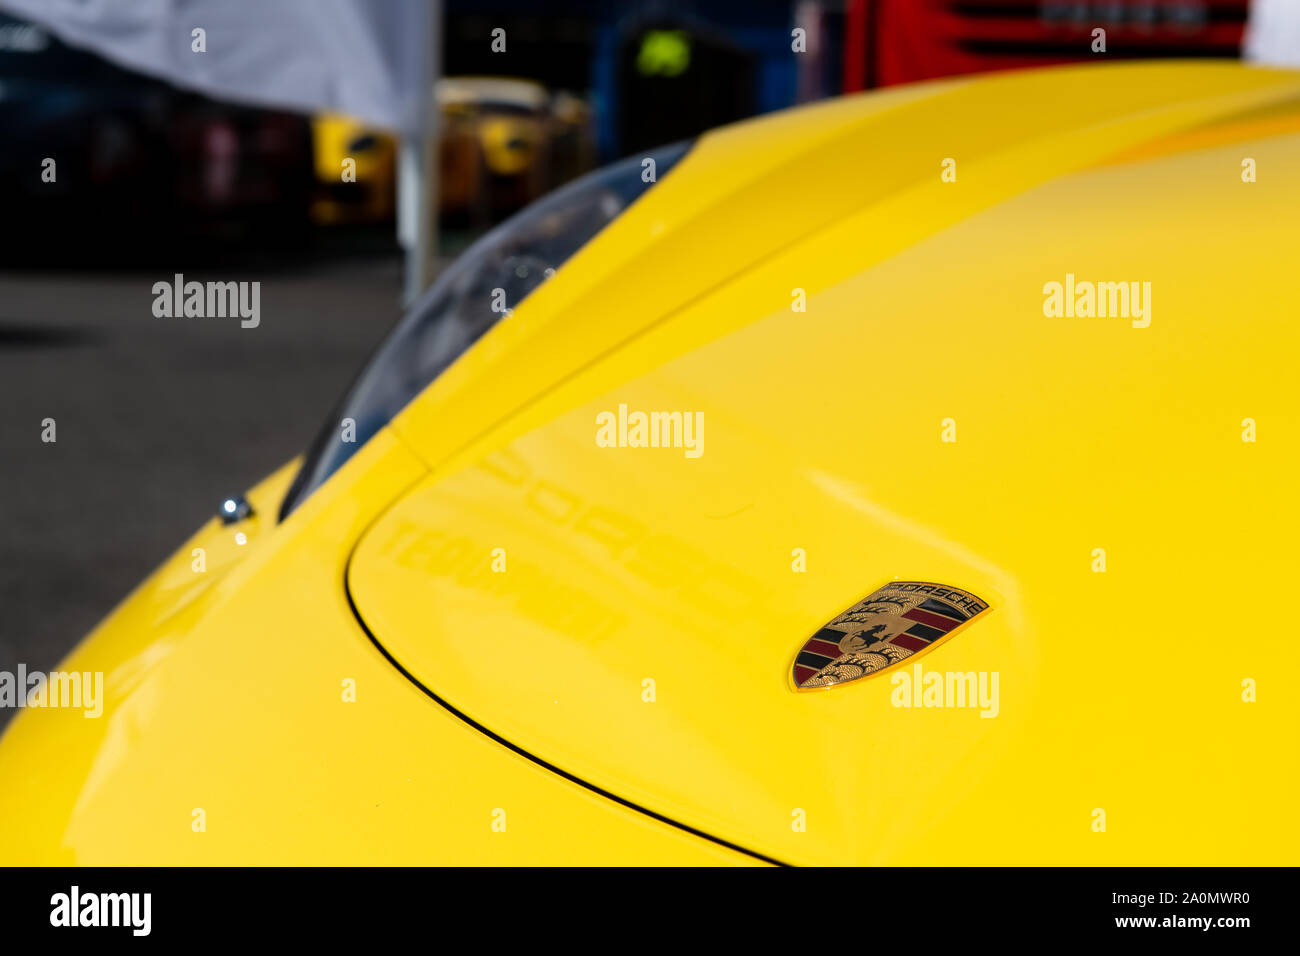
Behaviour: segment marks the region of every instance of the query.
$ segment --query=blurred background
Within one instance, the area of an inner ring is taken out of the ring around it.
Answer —
[[[0,0],[0,669],[48,668],[232,494],[299,453],[415,291],[478,235],[539,196],[602,164],[730,122],[829,96],[960,74],[1104,59],[1092,51],[1095,29],[1106,30],[1106,57],[1242,57],[1294,63],[1298,0],[806,0],[691,0],[610,4],[575,0],[321,0],[310,9],[298,0],[121,2],[122,22],[107,24],[74,0]],[[261,325],[154,317],[152,285],[179,272],[188,279],[261,282]],[[46,418],[56,421],[57,442],[41,441]],[[165,8],[173,15],[156,24],[138,14]],[[210,21],[203,51],[190,28]]]

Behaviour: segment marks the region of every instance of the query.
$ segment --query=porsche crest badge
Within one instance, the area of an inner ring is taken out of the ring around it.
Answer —
[[[793,667],[794,685],[801,690],[824,687],[879,673],[925,649],[942,642],[959,626],[987,610],[989,605],[968,591],[926,582],[898,581],[883,586],[833,619],[807,640],[796,657]]]

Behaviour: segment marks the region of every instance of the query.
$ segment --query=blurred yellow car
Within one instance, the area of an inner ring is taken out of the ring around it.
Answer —
[[[312,119],[312,132],[316,186],[311,205],[312,221],[321,225],[389,221],[395,216],[396,186],[396,141],[392,136],[374,129],[354,118],[338,114],[323,114]]]
[[[0,862],[8,864],[347,863],[610,864],[1293,864],[1300,852],[1295,744],[1300,647],[1283,621],[1299,570],[1294,492],[1300,422],[1293,368],[1300,340],[1288,287],[1299,240],[1288,210],[1300,206],[1300,74],[1228,64],[1136,63],[957,79],[830,101],[740,124],[600,170],[531,206],[460,256],[393,332],[303,457],[227,504],[72,653],[60,669],[104,677],[99,717],[68,706],[25,706],[0,740]]]
[[[439,206],[441,213],[485,223],[522,207],[546,191],[591,168],[594,154],[590,110],[577,98],[562,94],[550,95],[539,83],[507,78],[457,77],[439,80],[435,92],[441,118],[439,132]],[[313,221],[323,224],[390,221],[395,213],[396,143],[393,137],[346,116],[325,114],[312,121],[317,188],[312,207]]]

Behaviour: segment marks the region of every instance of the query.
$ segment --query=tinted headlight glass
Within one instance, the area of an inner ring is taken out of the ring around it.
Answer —
[[[654,158],[656,181],[684,155],[690,144],[680,143],[625,160],[588,175],[539,200],[481,238],[444,271],[386,339],[311,446],[281,508],[282,519],[341,466],[359,448],[503,316],[501,301],[511,310],[654,183],[642,180],[645,157]],[[355,422],[354,441],[344,441],[343,420]]]

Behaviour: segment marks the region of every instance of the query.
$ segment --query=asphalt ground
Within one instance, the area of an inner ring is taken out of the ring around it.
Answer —
[[[228,254],[219,249],[177,250],[153,264],[98,266],[92,256],[73,266],[14,265],[14,257],[0,260],[0,670],[49,670],[134,587],[214,512],[222,496],[248,487],[303,450],[341,394],[399,315],[400,260],[390,240],[353,236],[312,241],[307,249]],[[188,279],[261,282],[259,327],[244,329],[237,319],[154,317],[152,284],[170,280],[177,270]],[[42,420],[55,419],[56,442],[42,442]],[[13,713],[0,707],[0,727]]]

